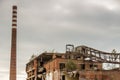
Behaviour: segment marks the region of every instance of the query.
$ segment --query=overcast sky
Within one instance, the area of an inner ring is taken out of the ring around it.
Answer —
[[[54,50],[57,52],[65,52],[65,45],[68,44],[74,44],[75,46],[84,45],[98,49],[103,51],[110,52],[114,49],[116,49],[118,53],[119,51],[120,53],[120,42],[119,44],[120,38],[120,4],[119,0],[0,0],[0,80],[9,80],[9,71],[11,43],[11,27],[12,21],[11,23],[12,17],[12,5],[15,5],[14,4],[18,6],[18,25],[17,32],[18,30],[17,37],[17,80],[24,80],[26,79],[25,66],[26,64],[29,60],[32,54],[38,55],[43,52],[46,51],[50,51]]]

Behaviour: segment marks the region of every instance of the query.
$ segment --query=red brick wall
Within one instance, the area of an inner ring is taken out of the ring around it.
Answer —
[[[60,58],[56,58],[50,61],[44,65],[47,70],[48,71],[59,70],[60,66],[59,68],[59,63],[67,63],[68,59]],[[85,64],[86,70],[90,70],[90,64],[92,63],[87,62],[84,63],[84,62],[80,60],[72,60],[76,65],[79,70],[80,68],[80,64],[84,64],[83,63]],[[98,65],[98,68],[101,69],[102,69],[102,64],[100,63],[94,63],[94,65]]]
[[[80,72],[80,77],[86,78],[88,80],[95,80],[95,78],[98,80],[120,80],[120,76],[118,75],[120,75],[120,71],[94,71],[90,70],[92,71],[80,71],[79,74]]]

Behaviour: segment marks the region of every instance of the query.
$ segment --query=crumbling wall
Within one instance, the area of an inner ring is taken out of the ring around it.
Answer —
[[[120,70],[106,70],[108,71],[103,71],[103,75],[105,75],[111,80],[120,80]]]
[[[81,71],[79,72],[80,78],[84,78],[88,80],[103,80],[102,73],[101,71],[96,71],[91,70],[87,71]]]
[[[118,70],[119,71],[115,70],[106,70],[96,71],[91,70],[87,71],[81,71],[79,72],[80,78],[84,78],[88,80],[120,80],[120,76],[118,75],[120,75],[120,71]]]

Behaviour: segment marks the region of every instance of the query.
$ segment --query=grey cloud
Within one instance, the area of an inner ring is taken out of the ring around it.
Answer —
[[[25,65],[29,60],[30,56],[34,53],[35,54],[40,54],[44,49],[46,50],[50,50],[54,49],[57,51],[64,52],[65,50],[65,44],[70,43],[77,45],[86,45],[99,49],[106,51],[106,50],[110,51],[111,49],[115,48],[119,50],[120,47],[118,43],[119,43],[120,35],[119,33],[120,29],[120,23],[119,25],[120,17],[120,6],[118,6],[120,3],[117,3],[117,0],[110,0],[115,4],[116,4],[118,8],[114,10],[110,10],[101,5],[91,3],[89,0],[37,0],[36,1],[30,0],[21,0],[16,2],[15,0],[7,0],[5,1],[0,1],[1,2],[0,9],[2,11],[0,17],[1,26],[0,33],[1,31],[0,38],[0,42],[1,46],[0,50],[3,56],[2,60],[4,60],[4,64],[2,64],[6,66],[0,66],[1,67],[9,66],[9,58],[10,52],[11,32],[11,6],[15,3],[17,3],[18,7],[18,52],[18,56],[17,54],[18,60],[18,75],[21,75],[21,71],[25,70]],[[92,0],[93,2],[96,0]]]

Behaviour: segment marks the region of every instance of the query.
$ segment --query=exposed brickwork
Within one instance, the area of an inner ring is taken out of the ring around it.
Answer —
[[[68,75],[67,76],[66,77],[67,70],[65,68],[61,69],[60,66],[61,62],[62,63],[66,64],[69,60],[73,60],[71,61],[74,62],[77,68],[79,75],[79,80],[81,80],[81,78],[88,80],[119,80],[120,78],[119,76],[120,72],[120,71],[115,71],[109,70],[111,71],[106,71],[102,70],[102,63],[96,62],[94,62],[90,60],[83,60],[83,58],[79,59],[81,58],[74,58],[70,59],[66,58],[64,54],[52,53],[43,53],[37,57],[29,62],[29,63],[26,64],[26,71],[28,75],[27,78],[27,80],[35,80],[37,76],[36,71],[37,73],[37,65],[40,65],[38,64],[40,61],[42,56],[43,61],[44,60],[46,60],[44,64],[44,68],[45,67],[47,72],[46,73],[46,80],[66,80],[68,79]],[[65,77],[65,79],[61,79],[63,78],[64,75]],[[73,56],[72,53],[69,55]],[[34,71],[35,71],[33,75],[32,72]],[[50,57],[49,56],[53,56],[51,57]],[[50,58],[48,59],[48,57]]]
[[[16,24],[17,20],[15,19],[12,20],[13,22],[12,22],[11,59],[10,59],[10,80],[16,80],[16,40],[17,40],[17,30],[16,30],[17,24]],[[16,11],[17,11],[17,6],[13,6],[13,15],[15,15],[17,13]],[[17,15],[16,16],[17,17]],[[16,13],[15,13],[16,12]],[[14,17],[13,17],[14,18]],[[13,27],[14,26],[14,27]]]
[[[104,70],[96,71],[90,70],[88,71],[80,71],[79,74],[80,72],[80,77],[85,78],[88,80],[96,80],[94,79],[101,80],[120,80],[120,75],[119,77],[120,71],[108,70]]]

